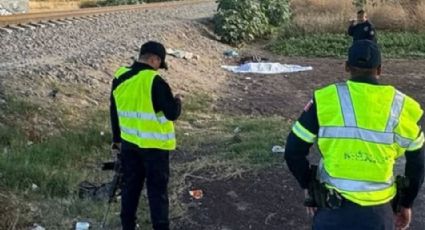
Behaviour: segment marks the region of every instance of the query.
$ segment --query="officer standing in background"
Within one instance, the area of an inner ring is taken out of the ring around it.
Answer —
[[[368,18],[367,17],[367,13],[363,10],[361,10],[357,12],[357,20],[352,20],[350,21],[350,25],[348,29],[348,35],[352,37],[353,37],[353,42],[359,40],[367,39],[372,41],[377,42],[376,35],[376,31],[373,24],[369,22]]]
[[[142,45],[138,61],[129,67],[122,67],[117,70],[112,85],[110,113],[113,137],[113,149],[120,149],[123,174],[123,181],[121,207],[121,221],[123,230],[134,230],[136,226],[136,213],[140,196],[145,180],[146,180],[152,225],[154,230],[169,230],[169,204],[167,188],[169,177],[169,151],[176,148],[176,140],[173,122],[178,118],[181,112],[181,100],[179,96],[174,97],[168,84],[159,76],[158,69],[167,67],[165,60],[166,50],[162,44],[150,41]]]
[[[309,213],[314,214],[313,229],[322,230],[344,230],[393,229],[406,229],[411,221],[411,208],[424,179],[424,135],[419,124],[424,112],[415,100],[388,85],[380,85],[378,81],[381,71],[381,55],[376,43],[368,40],[355,41],[349,50],[346,69],[351,75],[351,79],[346,82],[334,84],[315,91],[313,98],[293,127],[287,139],[285,158],[290,170],[306,193],[311,181],[312,167],[306,157],[311,146],[316,142],[321,154],[321,159],[317,172],[317,178],[326,192],[321,207],[306,207]],[[401,210],[394,216],[390,203],[397,192],[393,168],[396,158],[406,155],[405,175],[409,182],[401,201]]]

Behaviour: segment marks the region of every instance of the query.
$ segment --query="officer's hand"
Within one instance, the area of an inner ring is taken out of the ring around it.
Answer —
[[[408,229],[411,221],[411,217],[412,213],[411,208],[406,208],[402,207],[399,213],[397,213],[395,217],[395,221],[396,229],[399,230],[403,230]]]
[[[317,207],[306,207],[306,211],[308,216],[313,217],[315,214],[317,210]],[[309,194],[307,188],[306,190],[305,188],[304,193],[306,199],[309,198]]]

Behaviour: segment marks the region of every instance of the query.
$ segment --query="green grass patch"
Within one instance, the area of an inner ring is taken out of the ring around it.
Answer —
[[[31,188],[32,184],[36,184],[39,188],[38,192],[48,197],[66,197],[75,190],[76,186],[81,179],[87,177],[88,172],[85,172],[87,165],[91,163],[93,158],[99,159],[103,156],[107,156],[105,147],[109,146],[109,139],[105,136],[100,135],[101,129],[95,125],[69,132],[64,132],[47,138],[40,143],[32,143],[26,139],[25,135],[19,131],[10,132],[8,136],[1,132],[0,136],[6,136],[6,141],[2,141],[2,150],[0,153],[0,170],[2,174],[0,181],[3,185],[20,190],[26,190]],[[13,130],[10,126],[5,130]]]
[[[280,36],[273,44],[269,46],[270,50],[281,55],[290,56],[319,57],[346,57],[348,48],[352,42],[352,38],[342,33],[336,34],[327,33],[319,34],[306,34],[295,31],[288,31]],[[425,33],[403,32],[389,32],[383,31],[378,33],[378,42],[382,49],[382,53],[384,57],[395,58],[425,58]]]
[[[51,111],[25,101],[15,100],[8,100],[8,105],[0,111],[0,116],[6,116],[6,122],[0,123],[0,187],[17,194],[24,203],[37,208],[31,221],[38,223],[47,228],[57,229],[70,228],[75,220],[89,220],[94,228],[98,227],[106,209],[106,203],[79,199],[77,195],[78,184],[85,180],[97,183],[110,181],[113,174],[100,171],[99,167],[100,163],[109,160],[110,135],[108,111],[96,111],[88,112],[87,119],[83,124],[76,124],[69,121],[63,121],[58,130],[51,135],[46,135],[33,141],[33,136],[28,134],[33,124],[19,119],[31,120],[31,118],[39,116],[45,119],[54,114],[58,117],[66,110]],[[236,116],[214,112],[214,100],[208,94],[198,93],[184,99],[183,115],[176,125],[178,144],[178,151],[171,154],[181,154],[181,156],[172,156],[171,166],[172,170],[170,181],[170,218],[177,218],[185,215],[186,208],[180,199],[190,186],[187,179],[192,176],[210,178],[215,180],[237,176],[246,171],[261,169],[283,163],[282,153],[273,153],[271,149],[275,145],[282,145],[290,125],[285,118],[276,116],[270,117]],[[150,224],[148,206],[142,195],[139,211],[139,223],[143,229],[149,229]],[[108,224],[109,229],[118,229],[120,225],[118,213],[120,208],[119,204],[113,204]],[[33,189],[33,184],[38,186]],[[40,131],[41,136],[45,133]]]
[[[253,168],[263,168],[282,163],[281,154],[272,153],[271,149],[275,145],[284,145],[284,139],[289,130],[290,124],[285,118],[277,116],[265,117],[243,116],[236,116],[214,113],[211,107],[212,99],[207,95],[202,94],[191,97],[185,100],[182,118],[177,127],[178,140],[182,149],[194,156],[206,157],[212,160],[228,162],[232,164],[237,163],[242,167]]]

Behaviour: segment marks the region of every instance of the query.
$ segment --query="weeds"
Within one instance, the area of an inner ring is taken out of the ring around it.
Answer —
[[[77,193],[78,183],[84,180],[103,182],[110,180],[111,175],[100,171],[99,164],[109,158],[108,151],[111,136],[109,129],[108,111],[96,111],[88,112],[85,124],[75,124],[65,121],[54,134],[41,138],[35,143],[27,133],[28,128],[22,125],[30,126],[35,125],[30,122],[20,122],[18,118],[28,118],[39,116],[49,120],[55,120],[51,116],[52,112],[30,103],[17,100],[8,100],[8,107],[1,110],[5,119],[0,126],[0,185],[15,194],[33,210],[30,219],[32,223],[36,222],[49,229],[58,229],[69,228],[77,220],[88,220],[95,229],[102,219],[106,203],[79,199]],[[283,144],[283,136],[290,124],[282,117],[257,117],[222,115],[214,112],[213,106],[214,100],[205,93],[199,93],[184,99],[183,117],[176,123],[179,150],[172,153],[170,188],[171,219],[180,218],[185,215],[186,207],[181,201],[193,178],[204,178],[208,180],[217,180],[237,176],[246,171],[255,170],[282,163],[281,156],[271,153],[272,145]],[[143,194],[139,208],[139,224],[144,228],[150,225],[148,208],[145,194]],[[112,229],[119,229],[119,204],[113,204],[108,226]]]
[[[335,34],[330,33],[320,34],[312,34],[300,32],[294,36],[283,33],[280,38],[271,45],[269,49],[279,54],[289,56],[325,57],[344,57],[347,55],[347,51],[352,42],[351,38],[346,35],[341,33]],[[382,32],[378,32],[378,42],[382,49],[382,53],[385,57],[396,58],[421,58],[425,57],[425,33],[401,32]]]

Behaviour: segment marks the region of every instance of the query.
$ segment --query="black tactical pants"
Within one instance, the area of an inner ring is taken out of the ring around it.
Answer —
[[[346,200],[344,200],[341,207],[336,209],[332,209],[320,208],[316,213],[313,222],[313,230],[387,230],[395,230],[392,207],[389,203],[375,206],[361,206]]]
[[[121,207],[121,219],[123,230],[134,230],[136,225],[136,214],[140,196],[145,180],[147,187],[148,199],[150,208],[152,225],[154,230],[169,230],[169,221],[168,217],[169,211],[169,204],[167,188],[169,176],[169,151],[154,149],[141,149],[136,146],[129,143],[123,143],[121,152],[123,175],[123,181]]]

